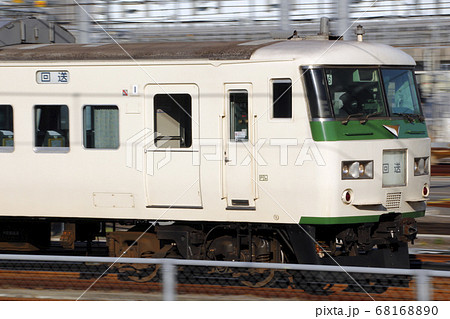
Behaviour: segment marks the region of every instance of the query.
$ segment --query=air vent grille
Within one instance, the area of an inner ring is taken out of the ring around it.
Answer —
[[[385,207],[388,209],[395,209],[400,208],[401,200],[401,192],[396,192],[392,193],[388,193],[386,199],[386,203]]]

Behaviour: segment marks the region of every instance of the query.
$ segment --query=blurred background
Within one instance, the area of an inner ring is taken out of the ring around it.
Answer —
[[[415,58],[418,64],[417,73],[425,114],[435,150],[433,158],[433,163],[450,163],[449,143],[450,139],[450,64],[450,0],[255,0],[166,0],[162,1],[154,0],[8,0],[0,2],[0,20],[22,18],[31,16],[59,24],[75,35],[78,43],[96,43],[113,42],[112,38],[120,42],[180,41],[229,40],[254,40],[268,38],[287,38],[295,29],[301,35],[318,33],[320,16],[330,17],[330,30],[333,35],[342,35],[347,40],[355,39],[354,31],[357,25],[362,24],[365,30],[365,41],[374,41],[400,47]]]

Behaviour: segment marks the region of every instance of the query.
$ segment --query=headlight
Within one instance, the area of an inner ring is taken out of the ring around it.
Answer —
[[[341,179],[373,179],[373,161],[343,161],[341,167]]]
[[[417,157],[419,158],[414,158],[414,175],[416,176],[429,175],[429,157]]]
[[[373,177],[373,161],[369,161],[365,166],[365,173],[368,178],[372,179]]]
[[[342,174],[344,175],[348,175],[349,171],[349,170],[348,166],[344,165],[342,169]]]
[[[350,165],[349,172],[350,177],[355,178],[359,178],[360,175],[359,164],[360,166],[359,162],[354,162]]]
[[[364,165],[363,164],[359,164],[359,173],[360,177],[362,175],[364,175],[365,169]]]

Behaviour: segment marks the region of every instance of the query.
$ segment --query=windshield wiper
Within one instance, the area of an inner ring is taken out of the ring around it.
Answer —
[[[349,114],[347,118],[341,122],[343,125],[347,125],[350,119],[350,118],[355,117],[359,117],[363,116],[363,113],[357,113],[353,114]]]
[[[366,117],[360,121],[360,124],[364,124],[363,125],[367,123],[368,119],[373,116],[376,116],[381,114],[384,112],[378,111],[376,112],[371,113],[367,115],[366,116]]]
[[[425,120],[425,117],[423,115],[419,114],[414,114],[411,116],[415,116],[422,124]]]
[[[393,113],[394,115],[398,115],[402,116],[406,119],[407,119],[409,123],[414,123],[414,117],[412,115],[414,114],[404,113]]]

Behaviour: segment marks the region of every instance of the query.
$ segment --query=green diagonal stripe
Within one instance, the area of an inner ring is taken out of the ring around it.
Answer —
[[[386,139],[398,139],[393,134],[383,127],[383,125],[399,125],[399,139],[410,138],[424,138],[428,137],[426,124],[415,120],[414,124],[404,120],[370,120],[365,124],[360,124],[359,120],[351,120],[347,125],[343,125],[340,121],[311,121],[310,124],[314,141],[330,141],[353,140]]]
[[[365,223],[378,222],[381,215],[369,215],[365,216],[354,216],[332,217],[301,217],[299,224],[314,224],[322,225],[345,224],[350,224]],[[412,218],[417,218],[425,216],[425,211],[414,212],[402,213],[402,217],[405,218],[409,217]]]

